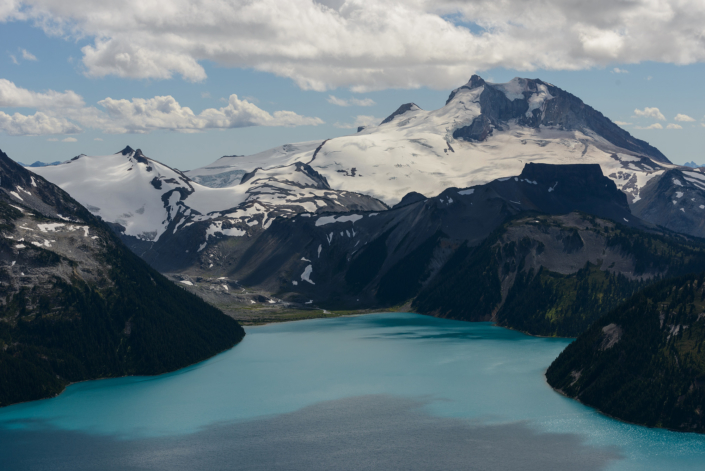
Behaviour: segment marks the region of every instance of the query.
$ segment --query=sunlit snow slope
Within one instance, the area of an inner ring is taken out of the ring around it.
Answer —
[[[180,172],[145,156],[141,151],[126,147],[123,151],[107,156],[80,156],[58,165],[31,169],[62,188],[83,204],[94,214],[113,225],[123,235],[150,242],[160,240],[164,234],[172,235],[197,223],[201,233],[201,251],[211,238],[219,236],[243,236],[254,231],[267,228],[275,217],[290,217],[302,212],[346,211],[351,210],[385,210],[386,206],[372,198],[343,191],[331,190],[326,180],[305,164],[298,163],[266,170],[258,169],[245,175],[241,184],[220,188],[210,188],[196,183]]]
[[[413,104],[405,105],[379,125],[368,127],[354,135],[331,139],[319,144],[311,142],[289,145],[246,157],[224,157],[206,167],[186,172],[192,180],[206,177],[213,179],[220,173],[251,170],[258,167],[267,168],[305,161],[326,178],[332,187],[371,195],[391,205],[397,203],[407,193],[413,191],[432,197],[450,186],[462,188],[521,173],[524,163],[532,162],[558,164],[597,163],[619,188],[628,194],[630,202],[638,201],[640,191],[648,181],[674,166],[657,149],[635,138],[574,96],[550,84],[537,80],[517,78],[506,84],[491,84],[474,75],[468,84],[453,91],[446,105],[437,110],[426,111]]]

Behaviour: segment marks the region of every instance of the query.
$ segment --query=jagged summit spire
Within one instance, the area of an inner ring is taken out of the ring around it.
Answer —
[[[122,150],[117,153],[121,153],[123,155],[129,155],[135,152],[134,149],[133,149],[128,145]]]
[[[485,80],[477,74],[473,74],[468,82],[465,86],[466,87],[472,89],[482,86],[486,84]]]
[[[409,111],[416,111],[422,109],[414,103],[407,103],[402,105],[393,113],[380,123],[380,125],[385,124],[392,121],[395,117],[403,114]]]

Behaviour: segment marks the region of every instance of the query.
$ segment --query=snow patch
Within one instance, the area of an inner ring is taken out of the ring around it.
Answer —
[[[19,194],[17,192],[13,191],[9,191],[10,194],[14,196],[18,199],[22,201],[24,200],[19,196]]]
[[[683,186],[679,179],[674,179],[672,180],[673,184],[674,184],[678,186]]]
[[[185,280],[180,280],[180,283],[191,286],[193,286],[193,283],[191,281]]]
[[[312,273],[312,265],[308,265],[304,270],[304,271],[301,276],[301,280],[309,283],[313,285],[315,285],[315,284],[310,278],[310,277]]]
[[[473,189],[468,189],[457,192],[460,195],[471,195],[473,194],[475,190]]]
[[[66,225],[62,223],[49,223],[47,224],[38,224],[37,226],[41,232],[56,232],[56,229],[60,227],[64,227]]]
[[[319,244],[318,251],[318,257],[319,259],[321,254],[322,248],[322,244]]]
[[[683,196],[683,192],[678,191],[677,193],[676,191],[676,196],[677,198],[681,198]]]
[[[353,223],[363,218],[363,216],[354,214],[352,215],[339,216],[337,217],[333,216],[329,216],[321,217],[316,221],[315,226],[317,227],[338,222],[348,222],[348,221]]]

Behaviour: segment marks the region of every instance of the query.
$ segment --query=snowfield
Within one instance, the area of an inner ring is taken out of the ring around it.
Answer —
[[[207,167],[186,172],[191,178],[235,171],[247,172],[259,167],[272,170],[296,162],[307,163],[326,178],[332,188],[371,195],[390,205],[397,204],[406,193],[416,191],[428,197],[437,195],[449,187],[466,188],[504,177],[518,175],[527,162],[559,164],[598,163],[603,170],[632,201],[639,199],[639,192],[650,179],[675,166],[654,161],[647,156],[618,147],[591,130],[566,130],[556,126],[527,127],[510,120],[501,130],[496,128],[485,141],[473,142],[453,138],[454,131],[473,122],[482,113],[479,100],[483,87],[471,89],[462,87],[454,91],[448,103],[438,110],[426,111],[414,106],[383,124],[367,127],[358,133],[317,143],[309,142],[284,146],[246,157],[223,157]],[[486,84],[504,92],[509,99],[522,99],[526,89],[524,79],[515,79],[507,84]],[[543,84],[528,98],[529,114],[534,110],[542,111],[548,101],[554,99]]]

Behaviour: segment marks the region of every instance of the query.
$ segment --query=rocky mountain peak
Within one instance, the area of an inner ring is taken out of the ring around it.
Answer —
[[[117,153],[120,153],[126,156],[131,154],[135,152],[134,149],[133,149],[128,145],[122,150]]]
[[[380,125],[388,123],[392,121],[396,117],[405,113],[409,111],[414,111],[422,109],[414,103],[407,103],[402,105],[393,113],[381,122]]]
[[[445,105],[449,106],[460,92],[484,87],[479,96],[480,114],[469,124],[456,129],[453,133],[454,138],[469,141],[485,141],[495,130],[503,130],[510,121],[519,125],[534,128],[547,127],[598,135],[614,145],[649,157],[659,162],[671,163],[658,149],[632,136],[598,111],[586,104],[576,96],[542,80],[516,77],[509,82],[497,84],[487,82],[477,75],[473,75],[467,84],[452,91]]]

